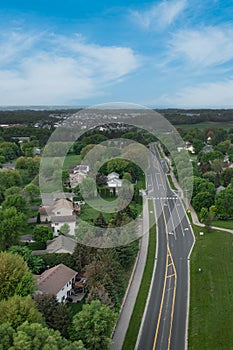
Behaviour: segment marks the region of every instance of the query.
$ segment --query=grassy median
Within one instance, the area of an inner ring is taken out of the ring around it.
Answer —
[[[229,233],[212,229],[210,233],[206,233],[205,229],[197,226],[193,225],[193,229],[196,237],[196,243],[191,256],[191,264],[190,268],[191,276],[190,307],[189,332],[189,350],[195,350],[199,349],[204,350],[226,350],[233,349],[233,333],[232,329],[233,321],[233,236]],[[204,236],[200,236],[200,231],[204,231]],[[200,267],[203,272],[197,272]]]
[[[141,283],[136,301],[131,318],[124,342],[122,350],[133,350],[135,347],[142,318],[144,311],[149,290],[151,282],[153,272],[155,256],[156,246],[156,234],[155,217],[154,212],[153,201],[149,199],[149,211],[150,227],[151,227],[149,235],[149,240],[147,256],[146,263]]]

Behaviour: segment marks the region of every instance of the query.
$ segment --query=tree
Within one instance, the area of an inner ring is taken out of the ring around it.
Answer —
[[[220,176],[220,178],[222,185],[226,187],[231,183],[231,179],[233,178],[233,169],[231,168],[227,168],[223,170]]]
[[[88,178],[84,178],[80,184],[80,189],[82,194],[84,198],[92,198],[94,197],[96,185],[94,179],[89,177]]]
[[[200,213],[200,217],[202,222],[203,221],[208,218],[209,214],[208,208],[202,207]]]
[[[107,227],[107,223],[105,217],[104,217],[102,212],[100,212],[96,219],[94,221],[94,225],[98,227],[105,228]]]
[[[51,229],[49,227],[45,226],[36,226],[33,232],[33,236],[34,240],[38,241],[39,242],[45,243],[53,238],[53,233]]]
[[[61,335],[67,338],[68,336],[68,329],[71,323],[72,318],[69,310],[66,304],[60,303],[57,301],[56,296],[52,295],[45,294],[39,295],[39,294],[34,297],[34,300],[37,308],[42,314],[48,327],[60,331]]]
[[[31,272],[35,274],[39,274],[45,267],[44,261],[40,257],[36,255],[32,255],[32,253],[30,249],[28,247],[24,246],[12,246],[9,250],[9,252],[13,253],[17,254],[16,253],[23,257],[24,261],[26,262]]]
[[[217,194],[215,199],[215,203],[219,217],[222,219],[227,219],[233,217],[233,188],[231,187],[229,187],[222,191]]]
[[[13,335],[15,334],[15,330],[13,328],[10,324],[11,323],[4,322],[6,323],[0,324],[0,350],[10,349],[11,345],[13,345]]]
[[[26,296],[32,293],[35,289],[35,280],[26,263],[20,255],[5,252],[1,252],[0,255],[0,300],[9,298],[15,294],[21,295],[22,296]]]
[[[36,309],[35,303],[32,299],[31,296],[23,297],[16,295],[6,300],[2,300],[0,303],[0,325],[8,321],[15,330],[19,326],[26,321],[30,323],[39,322],[43,322],[43,317],[41,313]]]
[[[22,189],[20,187],[16,186],[12,186],[12,187],[6,189],[4,193],[5,197],[7,197],[11,195],[20,194],[22,194]]]
[[[132,182],[132,177],[130,173],[126,172],[123,174],[123,179],[128,181],[131,182]]]
[[[68,223],[64,223],[60,228],[59,233],[64,235],[68,235],[70,231],[70,227]]]
[[[214,198],[210,193],[206,192],[200,192],[192,199],[192,203],[194,208],[197,212],[200,212],[202,207],[204,207],[208,208],[212,205],[214,204]]]
[[[32,200],[36,198],[34,197],[38,197],[40,193],[39,187],[31,183],[31,184],[26,185],[24,189],[25,193],[26,192],[30,199],[30,201],[34,201]]]
[[[16,208],[15,207],[11,207],[3,210],[0,210],[0,249],[4,250],[8,248],[12,245],[18,243],[20,234],[22,229],[23,229],[25,223],[25,219],[26,219],[23,213],[18,212]]]
[[[106,350],[111,348],[111,340],[110,335],[115,322],[116,316],[114,312],[110,310],[108,306],[101,304],[99,300],[94,300],[89,304],[83,305],[82,311],[75,315],[73,319],[71,334],[71,339],[76,340],[82,340],[87,349],[99,350],[106,349]]]
[[[85,349],[81,340],[72,343],[68,340],[62,338],[59,332],[52,329],[49,329],[43,325],[39,323],[33,323],[31,324],[27,321],[21,325],[17,328],[17,332],[13,333],[13,341],[10,348],[12,350],[32,349],[45,350],[53,349],[60,350],[85,350]]]
[[[9,195],[2,204],[2,205],[4,209],[14,207],[16,208],[18,212],[25,212],[26,208],[26,201],[24,197],[22,195],[18,194],[13,194],[15,195]]]

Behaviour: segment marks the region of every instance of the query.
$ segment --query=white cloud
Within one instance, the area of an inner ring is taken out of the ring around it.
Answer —
[[[135,70],[140,66],[140,58],[129,47],[102,46],[86,43],[82,37],[75,35],[72,38],[49,33],[16,33],[13,32],[9,33],[1,34],[0,43],[0,51],[4,53],[0,60],[0,105],[57,104],[66,104],[73,100],[77,100],[89,98],[103,93],[104,88],[110,84],[114,84]]]
[[[169,52],[169,60],[179,59],[184,60],[193,65],[201,67],[206,67],[216,65],[220,65],[229,61],[233,59],[233,28],[206,27],[201,30],[182,30],[174,34],[172,39],[169,44],[170,47]]]
[[[183,11],[187,4],[187,0],[171,0],[169,1],[165,0],[155,5],[144,11],[131,11],[131,17],[138,25],[144,29],[149,30],[160,30],[165,28],[172,24]]]
[[[190,86],[185,88],[179,92],[174,96],[164,96],[157,102],[163,105],[182,107],[186,108],[191,107],[195,108],[204,107],[219,107],[232,108],[233,104],[233,79],[227,79],[229,80],[219,82],[209,83],[203,83],[198,86],[194,87]]]

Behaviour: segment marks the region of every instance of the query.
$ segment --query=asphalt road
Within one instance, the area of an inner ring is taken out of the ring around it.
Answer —
[[[194,242],[194,238],[182,204],[176,192],[171,190],[166,177],[166,163],[160,158],[156,148],[153,145],[151,149],[157,158],[150,157],[150,166],[147,173],[148,195],[154,199],[154,203],[157,220],[157,233],[158,241],[156,267],[152,282],[152,286],[143,323],[137,344],[137,349],[144,350],[157,349],[161,350],[165,349],[180,350],[186,349],[188,298],[188,289],[189,285],[188,274],[188,257]]]

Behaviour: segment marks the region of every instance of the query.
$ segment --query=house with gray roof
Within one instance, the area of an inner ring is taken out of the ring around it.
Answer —
[[[40,275],[35,275],[37,283],[37,290],[34,294],[46,294],[55,295],[59,303],[60,302],[64,302],[71,294],[72,287],[75,282],[75,278],[78,273],[74,270],[70,268],[63,264],[59,264],[45,271]]]

